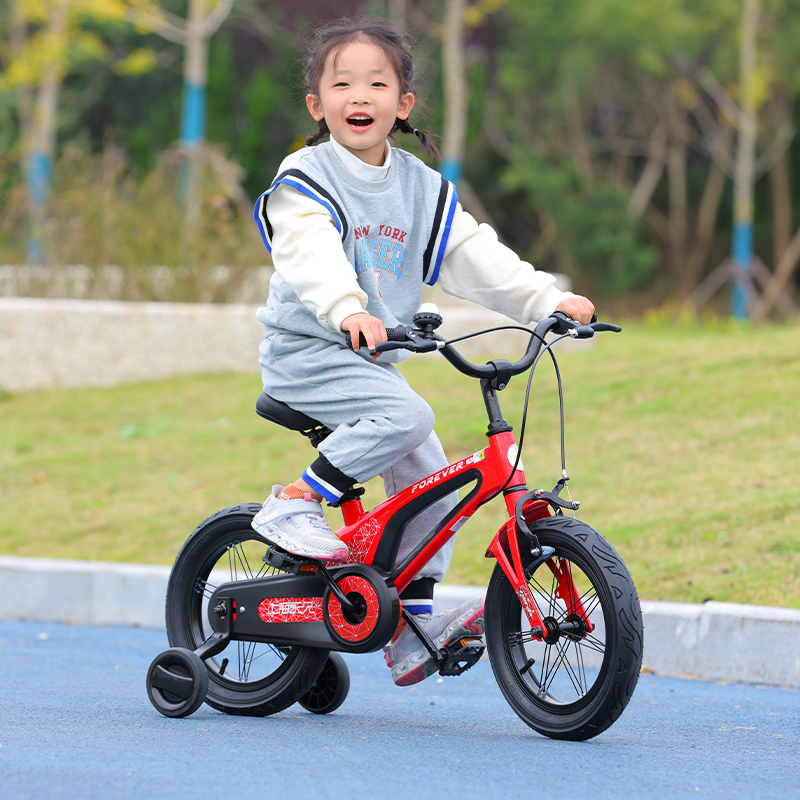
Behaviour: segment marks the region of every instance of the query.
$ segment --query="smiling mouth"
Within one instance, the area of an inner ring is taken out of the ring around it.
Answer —
[[[356,128],[366,128],[374,122],[372,118],[366,115],[353,115],[347,118],[347,121],[350,126]]]

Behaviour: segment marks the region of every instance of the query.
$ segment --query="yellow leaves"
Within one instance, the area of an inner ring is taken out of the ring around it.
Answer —
[[[52,10],[53,0],[15,0],[16,11],[19,19],[22,21],[28,21],[34,23],[43,23],[47,20],[49,12]]]
[[[772,70],[763,66],[757,67],[750,80],[745,88],[745,96],[749,96],[750,101],[753,109],[760,109],[763,105],[770,98],[771,94],[770,90],[772,82],[775,77]]]
[[[40,31],[29,40],[21,54],[10,62],[6,68],[2,83],[4,88],[11,89],[38,83],[44,71],[53,64],[64,63],[69,43],[69,37],[66,32],[59,34],[45,29]]]
[[[464,12],[464,22],[467,27],[479,27],[485,24],[488,17],[507,4],[507,0],[480,0],[467,7]]]
[[[127,4],[122,0],[68,0],[69,4],[77,11],[86,15],[98,21],[121,21],[125,19],[128,11]]]
[[[122,75],[135,76],[144,74],[154,69],[157,64],[157,53],[151,48],[140,48],[114,64],[113,68],[116,73]]]
[[[56,7],[64,5],[72,18],[84,15],[99,21],[106,21],[125,20],[128,8],[128,4],[123,0],[16,0],[17,11],[21,20],[36,24],[45,23]]]
[[[163,14],[159,6],[151,0],[12,0],[15,4],[16,19],[27,28],[27,38],[22,49],[6,62],[0,77],[0,89],[5,91],[38,84],[46,70],[54,67],[63,77],[74,64],[84,61],[106,60],[108,49],[100,36],[85,29],[87,20],[96,23],[131,21],[144,31],[158,26]],[[134,52],[117,63],[114,68],[118,73],[136,75],[151,71],[157,62],[153,50],[143,49]],[[61,21],[57,27],[53,24],[56,17]]]
[[[74,62],[88,60],[101,60],[105,57],[107,50],[106,46],[99,37],[94,34],[83,31],[75,31],[72,35],[69,44],[69,62]]]

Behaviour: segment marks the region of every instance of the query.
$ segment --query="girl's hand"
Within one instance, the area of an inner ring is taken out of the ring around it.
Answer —
[[[587,325],[590,323],[595,310],[594,306],[587,298],[580,296],[575,296],[564,300],[557,306],[555,310],[564,312],[574,320],[583,325]]]
[[[383,322],[379,319],[365,312],[349,315],[340,325],[344,332],[350,333],[352,348],[358,352],[360,333],[364,336],[370,351],[378,344],[389,340]],[[379,354],[374,354],[373,360],[377,358]]]

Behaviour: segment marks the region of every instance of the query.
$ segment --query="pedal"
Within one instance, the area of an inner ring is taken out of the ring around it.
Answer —
[[[439,674],[443,676],[457,676],[474,666],[484,653],[485,647],[482,637],[468,637],[464,636],[451,642],[439,651],[443,659],[437,662]]]
[[[318,569],[320,565],[317,560],[307,558],[291,554],[275,545],[270,545],[265,555],[262,560],[267,564],[279,570],[292,574],[297,575],[301,573],[315,573]]]

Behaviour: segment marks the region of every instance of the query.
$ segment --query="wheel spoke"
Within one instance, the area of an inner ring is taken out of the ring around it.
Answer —
[[[564,666],[564,671],[572,684],[578,697],[582,697],[585,693],[583,686],[585,682],[585,673],[583,682],[580,675],[576,674],[575,669],[572,665],[567,657],[567,653],[570,641],[569,640],[561,640],[554,645],[548,647],[548,657],[547,659],[549,666],[551,661],[550,655],[552,651],[556,651],[557,654],[552,663],[552,669],[549,668],[540,687],[540,694],[550,694],[549,689],[560,667]]]
[[[210,599],[217,587],[209,582],[198,578],[195,584],[195,593],[203,596],[207,599]]]

